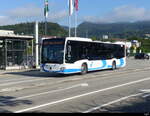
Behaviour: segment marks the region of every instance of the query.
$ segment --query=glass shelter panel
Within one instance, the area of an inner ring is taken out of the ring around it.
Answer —
[[[4,40],[0,40],[0,69],[3,69],[5,65],[5,53]]]
[[[26,49],[26,40],[19,40],[15,39],[17,40],[13,39],[15,40],[8,39],[7,42],[7,66],[10,66],[23,65],[23,63],[26,55],[27,58]]]

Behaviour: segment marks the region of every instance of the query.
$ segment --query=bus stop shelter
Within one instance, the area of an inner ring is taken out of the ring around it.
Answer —
[[[0,69],[8,70],[9,69],[20,69],[28,67],[28,49],[27,51],[29,41],[33,40],[34,37],[32,36],[16,35],[12,33],[11,34],[7,33],[8,34],[1,34],[0,32]]]

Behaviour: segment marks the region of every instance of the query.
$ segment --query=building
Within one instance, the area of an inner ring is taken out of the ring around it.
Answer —
[[[105,39],[109,39],[109,36],[107,35],[103,35],[103,37],[101,38]]]
[[[131,42],[133,47],[134,46],[137,48],[141,46],[141,43],[137,40],[132,40]]]
[[[28,52],[27,48],[28,46],[28,42],[34,38],[33,36],[29,36],[19,35],[14,34],[14,31],[0,30],[0,69],[6,69],[4,70],[11,69],[18,69],[27,68],[28,66]]]

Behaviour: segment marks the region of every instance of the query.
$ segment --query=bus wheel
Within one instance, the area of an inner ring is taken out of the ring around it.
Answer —
[[[85,63],[83,63],[81,67],[81,73],[79,74],[83,74],[82,75],[87,73],[87,64]]]
[[[149,56],[147,56],[147,60],[149,60],[150,58]]]
[[[112,66],[112,70],[115,70],[116,68],[116,63],[117,62],[113,61]]]

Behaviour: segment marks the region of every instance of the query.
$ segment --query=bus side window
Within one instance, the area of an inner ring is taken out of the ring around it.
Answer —
[[[70,58],[71,56],[71,45],[68,45],[68,52],[67,57]]]
[[[73,63],[78,60],[78,56],[77,58],[78,53],[78,49],[77,42],[72,41],[68,41],[66,49],[67,49],[66,58],[66,63]]]
[[[119,59],[124,57],[125,55],[124,50],[124,46],[119,45],[115,47],[115,49],[114,54],[115,58]]]
[[[66,51],[66,56],[65,54],[66,58],[65,56],[66,62],[67,63],[69,63],[71,59],[71,45],[69,44],[67,44]]]

